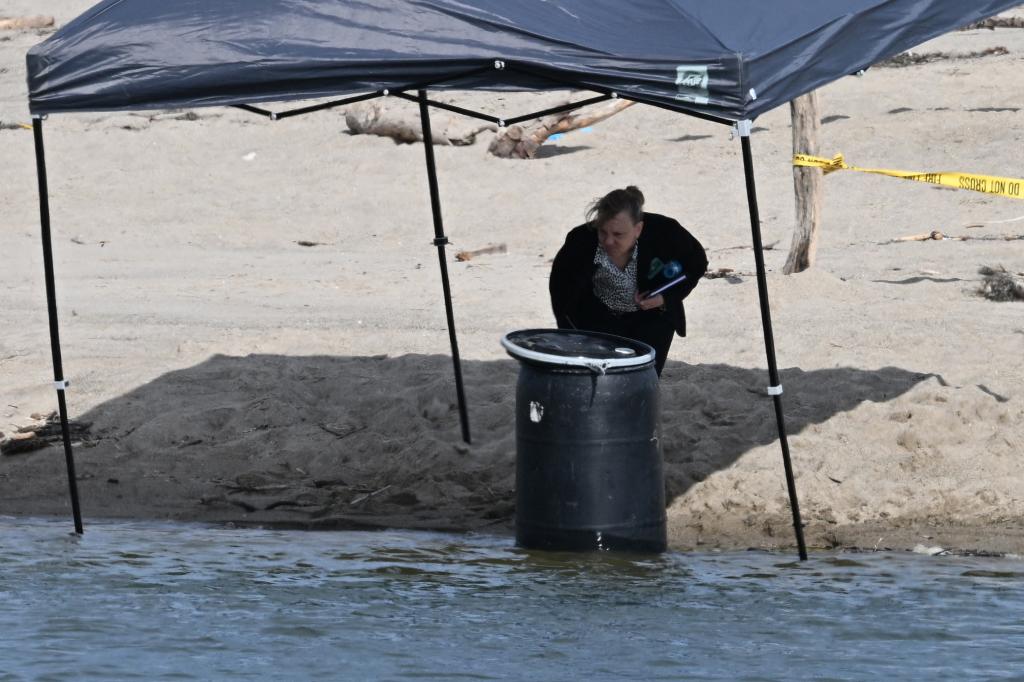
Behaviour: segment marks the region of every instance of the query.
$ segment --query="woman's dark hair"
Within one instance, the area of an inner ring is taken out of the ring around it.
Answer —
[[[637,187],[632,185],[622,189],[617,189],[592,202],[586,212],[586,218],[589,225],[592,229],[596,229],[621,212],[626,212],[635,223],[641,222],[643,216],[644,196]]]

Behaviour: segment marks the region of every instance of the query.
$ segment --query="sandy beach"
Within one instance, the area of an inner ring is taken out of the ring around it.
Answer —
[[[725,127],[637,104],[606,121],[547,143],[535,160],[498,159],[486,151],[493,132],[482,132],[474,145],[435,147],[473,443],[461,439],[422,145],[348,133],[343,108],[276,122],[234,109],[50,116],[45,125],[60,331],[70,416],[83,427],[75,451],[84,520],[111,517],[285,525],[303,528],[397,527],[511,532],[514,516],[514,394],[518,367],[498,343],[508,330],[554,326],[546,291],[551,259],[592,198],[631,183],[646,193],[648,210],[676,217],[705,245],[712,270],[731,269],[730,275],[702,281],[687,301],[688,337],[676,340],[660,384],[670,543],[675,549],[791,548],[794,540],[767,373],[739,143]],[[777,354],[793,463],[809,547],[936,548],[959,551],[1024,553],[1024,302],[995,302],[978,295],[983,265],[1024,274],[1024,202],[849,171],[828,175],[817,264],[801,275],[782,275],[794,225],[790,113],[782,107],[756,120],[752,136]],[[955,57],[899,68],[876,67],[821,89],[823,156],[842,152],[854,166],[1024,177],[1024,28],[952,32],[916,49]],[[33,144],[25,83],[25,52],[49,31],[0,31],[0,431],[8,437],[55,410]],[[62,447],[0,456],[1,515],[70,515]],[[511,117],[562,100],[564,94],[452,93],[439,97]],[[5,15],[52,14],[60,26],[93,4],[87,0],[8,1]],[[457,263],[455,252],[501,244],[506,250]],[[896,241],[937,229],[951,240]]]

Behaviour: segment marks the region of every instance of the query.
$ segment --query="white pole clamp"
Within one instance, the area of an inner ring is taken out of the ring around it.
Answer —
[[[54,381],[54,386],[57,391],[66,390],[70,383],[68,380],[61,380],[57,381]]]
[[[777,385],[775,386],[771,386],[767,387],[767,394],[773,396],[780,395],[783,393],[783,389],[782,385]]]
[[[495,60],[494,63],[494,68],[497,70],[503,70],[505,67],[505,62],[501,60]]]
[[[736,126],[738,134],[742,137],[748,137],[751,135],[752,125],[752,121],[748,119],[737,121]]]

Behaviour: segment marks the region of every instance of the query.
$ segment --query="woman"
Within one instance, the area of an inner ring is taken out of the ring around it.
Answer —
[[[552,306],[559,328],[589,330],[619,335],[647,343],[656,350],[656,371],[660,377],[675,332],[685,337],[685,316],[682,302],[706,271],[707,259],[702,245],[674,219],[643,211],[644,197],[637,187],[615,190],[594,202],[587,211],[587,222],[571,230],[554,260],[549,283]],[[650,293],[684,276],[682,280],[654,296]]]

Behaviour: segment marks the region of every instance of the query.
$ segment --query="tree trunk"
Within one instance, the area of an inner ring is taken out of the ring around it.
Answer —
[[[790,249],[784,269],[784,274],[793,274],[810,268],[814,264],[821,215],[823,171],[819,168],[793,166],[793,170],[796,210],[796,224]],[[816,90],[790,101],[793,154],[801,153],[818,156],[820,124],[819,99]]]

